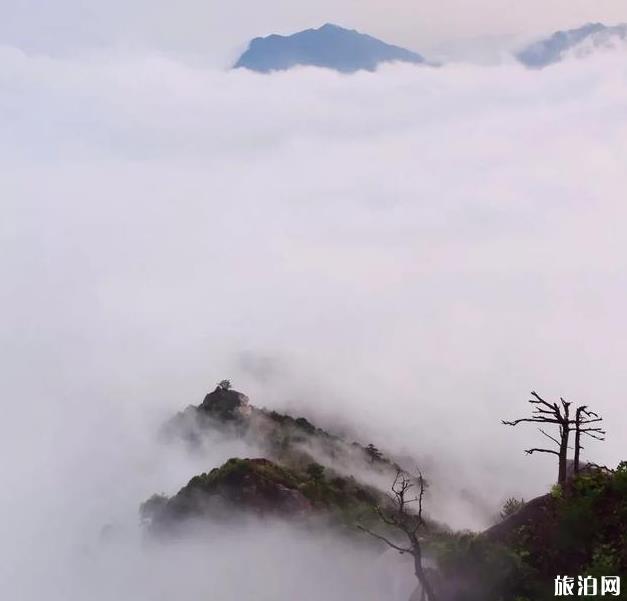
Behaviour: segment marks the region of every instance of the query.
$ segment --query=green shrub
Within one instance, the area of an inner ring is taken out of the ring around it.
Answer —
[[[325,467],[317,463],[311,463],[306,467],[306,472],[311,479],[316,482],[320,482],[324,479],[324,475]]]
[[[554,484],[551,489],[550,493],[553,498],[558,500],[563,498],[563,490],[561,485],[559,484]]]
[[[509,497],[504,503],[500,512],[501,521],[516,513],[523,507],[525,503],[524,499],[517,499],[513,497]]]

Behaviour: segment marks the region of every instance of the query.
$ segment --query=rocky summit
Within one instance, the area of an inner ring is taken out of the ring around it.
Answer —
[[[199,407],[199,410],[208,414],[224,420],[236,419],[247,414],[249,407],[249,399],[243,394],[232,389],[228,386],[224,385],[218,385],[214,391],[207,394]]]

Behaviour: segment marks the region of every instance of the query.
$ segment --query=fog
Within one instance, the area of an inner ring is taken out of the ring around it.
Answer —
[[[158,425],[227,377],[257,405],[292,412],[422,463],[432,484],[431,512],[456,527],[483,528],[506,495],[533,497],[550,487],[557,470],[550,457],[525,456],[522,451],[542,439],[531,428],[505,429],[499,419],[524,415],[529,391],[586,402],[607,418],[608,441],[589,443],[585,456],[608,466],[623,459],[627,344],[624,191],[627,187],[627,77],[622,53],[606,53],[536,72],[517,66],[420,68],[396,65],[348,76],[308,68],[269,76],[208,70],[156,54],[91,53],[64,59],[29,54],[8,46],[0,49],[0,254],[3,409],[0,450],[4,489],[0,499],[0,582],[11,600],[138,599],[196,599],[201,591],[227,601],[255,597],[288,600],[316,566],[330,573],[323,599],[374,599],[387,577],[387,564],[369,575],[376,583],[359,583],[360,556],[343,552],[342,544],[266,524],[247,524],[238,532],[216,532],[211,544],[147,549],[139,542],[137,506],[154,492],[175,493],[192,476],[234,456],[254,456],[255,450],[233,441],[215,441],[206,456],[188,456],[183,449],[157,444]],[[99,532],[109,523],[119,535],[103,548]],[[237,566],[245,566],[251,583],[240,581]],[[286,571],[287,557],[303,558]]]
[[[175,3],[164,0],[110,0],[106,3],[87,0],[57,0],[53,3],[43,3],[37,0],[20,0],[4,4],[0,24],[0,43],[14,45],[28,50],[70,56],[87,48],[107,48],[111,47],[148,49],[183,55],[206,64],[222,67],[232,64],[251,38],[272,33],[286,34],[330,22],[357,29],[430,56],[496,56],[522,41],[548,34],[560,29],[580,26],[585,23],[601,21],[611,24],[627,21],[627,6],[623,0],[529,0],[523,3],[512,0],[475,0],[470,4],[464,0],[387,0],[319,0],[315,2],[290,2],[275,0],[253,3],[248,0],[232,0],[227,3],[214,0],[180,0]]]

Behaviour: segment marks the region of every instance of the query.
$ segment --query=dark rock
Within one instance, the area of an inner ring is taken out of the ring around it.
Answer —
[[[234,390],[225,388],[218,386],[214,391],[206,395],[203,401],[199,407],[200,411],[205,412],[221,420],[228,420],[237,419],[247,414],[249,410],[249,399],[243,394]]]

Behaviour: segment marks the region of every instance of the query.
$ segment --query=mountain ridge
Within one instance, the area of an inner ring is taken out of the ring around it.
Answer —
[[[573,53],[577,56],[586,56],[597,50],[614,47],[617,42],[627,43],[627,24],[607,25],[599,22],[595,23],[588,23],[580,27],[567,30],[560,30],[545,38],[528,45],[516,53],[517,60],[531,68],[543,68],[561,61],[569,54]]]
[[[254,406],[245,395],[232,389],[226,379],[198,405],[192,405],[169,421],[162,433],[170,439],[185,441],[195,448],[213,431],[247,440],[259,448],[261,455],[251,458],[233,457],[223,464],[193,477],[172,496],[155,494],[140,505],[140,516],[146,532],[165,542],[188,531],[197,532],[209,523],[233,524],[254,516],[260,520],[279,519],[312,531],[327,528],[358,547],[371,549],[373,560],[389,546],[385,537],[394,537],[396,527],[415,513],[395,513],[396,484],[403,469],[373,446],[349,442],[318,427],[303,417],[294,417]],[[481,532],[456,531],[427,517],[421,540],[429,565],[426,569],[439,601],[548,601],[553,598],[555,572],[600,577],[611,573],[625,578],[627,567],[627,539],[623,536],[627,522],[627,462],[622,462],[615,470],[591,464],[546,494],[529,501],[508,499],[496,523]],[[366,470],[384,475],[396,474],[391,488],[369,484],[364,477]],[[346,462],[357,468],[355,474],[346,473]],[[382,535],[368,536],[376,527]],[[420,586],[410,599],[419,599]]]
[[[382,63],[391,62],[404,62],[421,65],[427,61],[420,54],[395,45],[389,44],[369,35],[330,23],[327,23],[316,29],[308,29],[289,35],[272,34],[268,36],[254,38],[235,64],[233,69],[244,68],[263,73],[285,70],[298,66],[313,66],[335,70],[344,73],[351,73],[362,70],[373,71]]]

